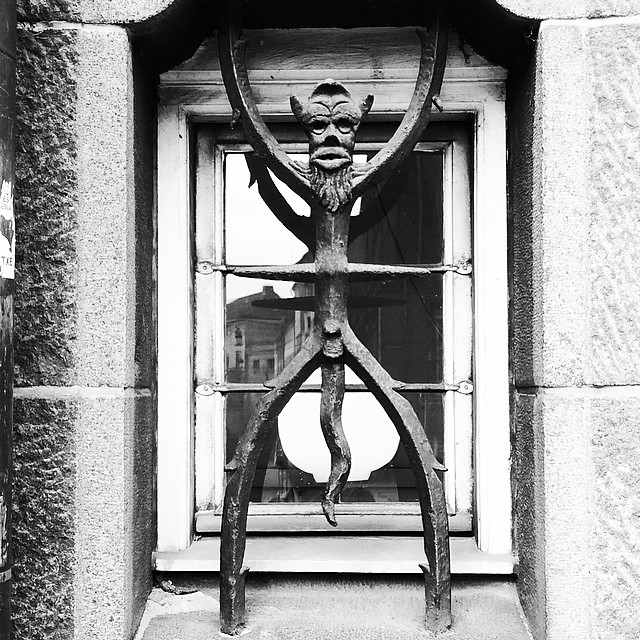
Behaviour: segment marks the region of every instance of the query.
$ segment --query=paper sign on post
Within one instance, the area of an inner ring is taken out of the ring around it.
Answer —
[[[13,203],[13,192],[11,182],[3,181],[0,193],[0,277],[10,279],[15,279],[15,227]]]

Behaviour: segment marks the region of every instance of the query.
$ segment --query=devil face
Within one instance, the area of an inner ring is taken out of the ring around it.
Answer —
[[[309,138],[310,163],[318,166],[327,171],[334,171],[351,164],[355,141],[355,135],[360,119],[359,109],[345,94],[330,96],[318,96],[309,103],[303,118],[303,122]]]
[[[332,80],[327,80],[315,88],[307,104],[303,107],[297,99],[292,98],[292,108],[305,130],[309,138],[310,163],[328,172],[333,172],[351,165],[357,129],[370,107],[370,102],[359,105],[354,102],[349,93],[343,85]]]

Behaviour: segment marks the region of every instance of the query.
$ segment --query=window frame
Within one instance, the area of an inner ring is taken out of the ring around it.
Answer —
[[[221,276],[208,260],[228,264],[223,238],[215,233],[226,235],[226,228],[216,224],[216,218],[223,215],[223,203],[215,198],[209,201],[197,200],[195,216],[197,273],[206,273],[206,279],[196,276],[195,291],[196,300],[195,377],[196,403],[195,427],[196,435],[195,466],[196,534],[220,532],[224,478],[224,451],[215,450],[214,442],[220,442],[223,436],[213,432],[225,429],[224,415],[214,415],[214,408],[221,406],[210,396],[246,390],[244,385],[225,381],[221,354],[215,354],[216,342],[224,341],[228,325],[214,327],[214,322],[224,312],[212,313],[208,310],[224,302],[214,297],[222,289]],[[462,392],[449,390],[443,393],[444,407],[446,464],[445,486],[450,531],[463,535],[470,532],[473,524],[471,502],[473,482],[471,454],[472,416],[470,392],[472,337],[468,328],[472,322],[471,272],[462,274],[446,273],[432,277],[442,278],[444,325],[444,383],[465,385]],[[417,142],[414,152],[440,154],[442,158],[443,188],[443,264],[463,264],[471,255],[471,169],[469,165],[472,145],[466,122],[458,127],[452,127],[451,135],[443,134]],[[347,503],[336,504],[341,534],[375,530],[381,533],[422,531],[419,503]],[[250,503],[247,531],[310,532],[326,532],[326,521],[318,504],[298,503],[282,504]],[[224,179],[225,155],[252,151],[246,142],[217,138],[216,128],[196,133],[196,189],[212,178],[220,191]],[[361,133],[356,153],[376,152],[384,145],[383,141],[373,142],[382,132],[375,130]],[[287,142],[282,145],[290,153],[307,153],[307,142]],[[219,506],[200,510],[199,503],[211,501]],[[376,522],[363,522],[363,518],[374,518]],[[453,303],[458,295],[461,301]]]
[[[193,71],[169,71],[161,77],[161,100],[158,113],[157,220],[158,441],[157,512],[158,548],[156,568],[180,568],[179,555],[192,545],[194,537],[194,468],[193,291],[194,271],[192,218],[195,198],[213,198],[213,193],[204,188],[193,194],[194,144],[190,123],[202,121],[227,122],[232,118],[222,79],[217,71]],[[474,321],[473,368],[474,391],[474,498],[475,528],[473,543],[480,554],[503,559],[495,562],[477,559],[481,572],[506,572],[504,558],[512,551],[509,406],[507,244],[505,69],[486,63],[467,67],[460,61],[461,53],[452,45],[440,98],[443,118],[472,118],[473,124],[472,198]],[[252,72],[251,80],[265,119],[292,120],[288,98],[291,84],[304,84],[295,91],[306,96],[315,81],[329,73],[347,86],[369,91],[377,97],[370,118],[397,118],[403,115],[415,82],[415,69],[398,69],[377,75],[356,68],[335,70],[290,69],[273,73],[266,70]]]

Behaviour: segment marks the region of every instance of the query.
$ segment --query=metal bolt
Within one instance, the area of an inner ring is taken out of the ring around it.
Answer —
[[[203,396],[211,396],[214,392],[214,388],[212,384],[208,383],[204,383],[197,386],[195,390],[196,394]]]
[[[458,384],[458,388],[457,391],[462,394],[468,395],[472,393],[473,391],[473,383],[470,381],[463,381]]]
[[[202,261],[197,263],[196,267],[196,271],[201,274],[206,275],[213,273],[214,269],[212,263],[208,261]]]

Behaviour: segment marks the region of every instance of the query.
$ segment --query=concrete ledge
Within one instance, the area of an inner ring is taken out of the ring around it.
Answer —
[[[242,637],[275,640],[398,640],[434,638],[424,628],[424,581],[421,577],[398,576],[333,576],[325,577],[270,575],[251,576],[247,580],[247,627]],[[513,581],[497,579],[467,579],[453,580],[452,589],[453,629],[441,637],[450,640],[530,640],[518,603]],[[156,589],[152,593],[136,640],[208,640],[219,637],[218,617],[219,613],[217,580],[198,576],[181,576],[174,580],[177,586],[197,590],[189,595],[175,596]]]

